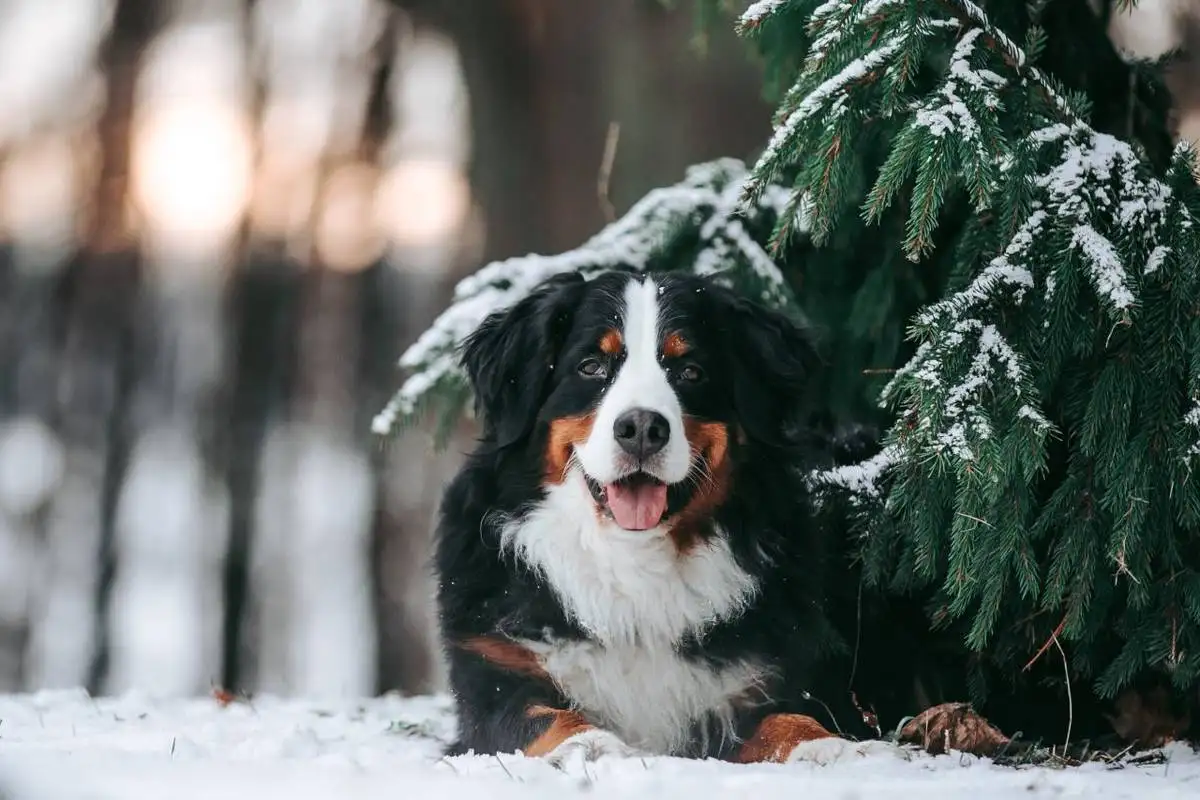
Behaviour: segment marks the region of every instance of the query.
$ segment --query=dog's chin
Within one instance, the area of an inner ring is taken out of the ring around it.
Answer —
[[[647,531],[659,527],[671,514],[671,487],[661,479],[645,471],[634,471],[610,483],[602,483],[585,474],[585,478],[593,500],[600,514],[613,522],[620,528],[630,531]]]

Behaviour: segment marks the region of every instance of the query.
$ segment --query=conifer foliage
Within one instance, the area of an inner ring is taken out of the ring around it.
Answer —
[[[1093,677],[1101,694],[1112,694],[1148,666],[1164,670],[1182,687],[1195,681],[1200,663],[1200,538],[1196,536],[1200,495],[1195,479],[1200,330],[1196,317],[1196,190],[1188,152],[1181,148],[1159,165],[1131,125],[1126,140],[1092,126],[1088,95],[1069,92],[1037,62],[1050,40],[1039,22],[1045,3],[1005,14],[1025,41],[1020,45],[978,5],[966,0],[779,3],[741,18],[742,30],[759,37],[807,8],[808,50],[797,81],[781,105],[776,134],[753,169],[745,194],[750,200],[786,168],[799,170],[793,194],[810,200],[810,235],[818,243],[847,216],[858,213],[872,222],[898,210],[906,219],[903,237],[892,243],[916,262],[929,255],[946,204],[972,209],[951,244],[954,256],[944,297],[917,312],[909,329],[918,349],[884,389],[881,400],[895,413],[884,452],[867,464],[818,477],[818,482],[855,491],[864,536],[863,559],[868,577],[897,591],[933,590],[935,622],[963,621],[966,644],[1011,676],[1053,638],[1065,648],[1076,676]],[[886,126],[889,149],[870,190],[855,195],[841,178],[863,144]],[[781,224],[774,240],[780,246],[791,232]]]
[[[576,252],[492,264],[460,285],[453,305],[403,359],[414,372],[378,425],[381,432],[431,399],[453,416],[468,398],[453,358],[454,348],[489,311],[510,304],[552,271],[628,266],[719,272],[782,307],[809,314],[828,332],[834,367],[872,389],[888,427],[881,451],[868,462],[812,475],[822,497],[848,499],[858,527],[865,580],[881,590],[927,597],[932,623],[960,631],[964,647],[981,655],[973,686],[980,700],[990,675],[1017,676],[1052,641],[1061,646],[1073,681],[1089,681],[1100,695],[1111,695],[1148,669],[1166,674],[1181,688],[1200,677],[1200,282],[1199,197],[1189,150],[1170,147],[1166,101],[1152,65],[1122,63],[1103,36],[1104,24],[1085,0],[826,0],[758,0],[743,11],[736,26],[763,56],[779,104],[774,133],[750,171],[731,160],[698,166],[677,186],[655,191]],[[858,407],[831,384],[825,398],[833,411]],[[882,392],[861,377],[869,367],[891,372]],[[882,316],[870,327],[852,322],[881,308]]]

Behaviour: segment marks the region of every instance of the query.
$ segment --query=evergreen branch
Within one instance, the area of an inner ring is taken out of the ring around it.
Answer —
[[[741,14],[736,23],[739,33],[746,34],[759,28],[765,19],[775,14],[790,1],[788,0],[756,0]]]
[[[974,26],[981,31],[986,44],[1001,56],[1007,65],[1019,75],[1033,83],[1046,102],[1060,113],[1062,121],[1069,123],[1078,122],[1078,118],[1070,104],[1055,87],[1053,81],[1042,71],[1030,63],[1025,51],[991,23],[983,9],[971,0],[940,0],[941,4],[966,28]]]

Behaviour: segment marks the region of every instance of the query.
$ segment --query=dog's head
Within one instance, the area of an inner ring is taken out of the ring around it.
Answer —
[[[789,319],[708,280],[688,275],[611,272],[588,281],[573,273],[550,279],[510,309],[491,315],[465,343],[462,360],[471,380],[484,427],[483,444],[495,448],[527,447],[540,455],[545,485],[559,484],[578,472],[590,489],[598,510],[626,530],[650,530],[690,516],[709,516],[724,499],[733,479],[735,448],[773,450],[782,446],[817,357],[809,333]]]

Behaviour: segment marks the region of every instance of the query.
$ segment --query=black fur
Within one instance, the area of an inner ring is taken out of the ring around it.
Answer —
[[[745,737],[765,714],[784,711],[813,715],[830,729],[858,739],[876,735],[861,710],[873,710],[886,731],[906,714],[916,714],[914,645],[904,628],[889,626],[860,631],[859,624],[876,625],[874,619],[860,620],[858,582],[849,562],[847,534],[837,520],[815,515],[803,476],[814,467],[864,458],[874,446],[874,437],[859,430],[844,439],[817,435],[804,425],[807,410],[795,402],[820,364],[811,334],[788,319],[699,277],[659,275],[661,302],[696,348],[690,356],[703,370],[706,379],[678,391],[688,413],[745,434],[731,439],[732,491],[715,514],[741,567],[759,579],[762,590],[745,613],[678,644],[678,651],[697,661],[718,664],[753,656],[773,665],[779,677],[767,690],[774,702],[745,711],[736,728]],[[536,572],[500,554],[497,514],[519,514],[543,496],[543,458],[550,421],[593,408],[601,391],[572,368],[612,322],[627,275],[617,272],[586,282],[574,275],[553,279],[508,311],[491,316],[469,340],[462,353],[483,417],[482,439],[444,495],[436,558],[440,622],[460,724],[460,736],[449,752],[511,752],[528,744],[548,723],[525,715],[532,704],[566,708],[569,701],[551,683],[501,668],[459,645],[475,636],[584,638],[585,634],[565,614],[552,590]],[[728,757],[733,744],[698,735],[682,755]]]

